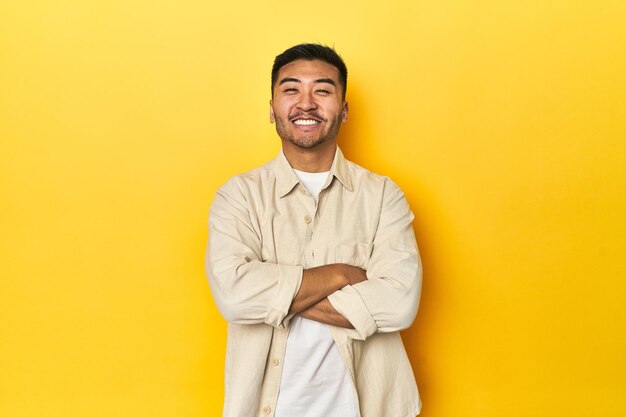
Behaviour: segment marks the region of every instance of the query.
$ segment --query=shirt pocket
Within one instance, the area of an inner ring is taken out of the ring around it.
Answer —
[[[357,244],[347,245],[343,244],[336,247],[335,260],[336,263],[342,263],[367,270],[367,269],[372,251],[373,245],[369,243],[355,243]]]

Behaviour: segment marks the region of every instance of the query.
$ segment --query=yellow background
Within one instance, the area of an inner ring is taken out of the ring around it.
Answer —
[[[415,228],[425,268],[422,304],[415,325],[403,335],[423,398],[425,417],[625,416],[626,410],[626,7],[625,1],[463,1],[443,0],[382,2],[342,1],[294,2],[119,1],[41,1],[5,0],[0,7],[0,417],[157,417],[218,416],[221,412],[225,325],[213,303],[203,269],[208,207],[217,188],[231,176],[262,164],[276,155],[280,144],[268,120],[269,76],[274,55],[303,40],[334,44],[348,64],[350,117],[339,141],[349,159],[390,176],[405,190],[416,217]]]

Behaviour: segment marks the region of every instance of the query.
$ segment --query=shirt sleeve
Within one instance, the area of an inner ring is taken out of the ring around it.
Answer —
[[[288,310],[301,284],[303,269],[302,265],[290,265],[262,262],[262,244],[258,229],[253,223],[250,209],[243,192],[235,180],[231,180],[218,191],[212,204],[209,217],[209,239],[207,247],[206,269],[212,293],[218,308],[225,319],[230,322],[240,324],[252,324],[265,323],[272,326],[284,328],[289,319]]]
[[[346,287],[332,294],[328,298],[335,309],[353,325],[354,330],[349,332],[349,336],[355,339],[364,340],[375,332],[393,332],[408,328],[412,323],[416,315],[421,294],[422,266],[412,224],[414,218],[403,192],[390,180],[386,180],[380,218],[366,272],[368,280]]]

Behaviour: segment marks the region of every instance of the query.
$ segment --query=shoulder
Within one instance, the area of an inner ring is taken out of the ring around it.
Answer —
[[[362,197],[368,201],[368,204],[378,207],[382,216],[389,221],[389,219],[408,219],[409,223],[413,221],[414,217],[405,194],[401,188],[388,176],[383,175],[373,172],[354,163],[347,161],[349,169],[351,173],[352,183],[354,192],[360,193]]]
[[[272,160],[263,165],[252,169],[243,173],[235,175],[229,179],[217,189],[217,195],[235,196],[248,194],[253,190],[262,188],[266,183],[275,181],[275,175],[273,167],[275,162],[276,161]]]
[[[387,196],[394,195],[404,195],[404,194],[400,187],[388,176],[374,172],[351,161],[346,160],[346,164],[355,190],[377,190]]]

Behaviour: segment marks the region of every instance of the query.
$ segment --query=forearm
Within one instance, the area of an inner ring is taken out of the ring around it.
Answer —
[[[320,301],[299,313],[300,316],[308,319],[327,324],[350,329],[354,329],[349,321],[338,312],[332,305],[326,297]]]
[[[342,265],[332,264],[309,269],[303,271],[302,280],[300,287],[293,300],[289,310],[289,314],[295,314],[303,311],[319,302],[334,292],[348,285],[348,280],[342,272]]]

